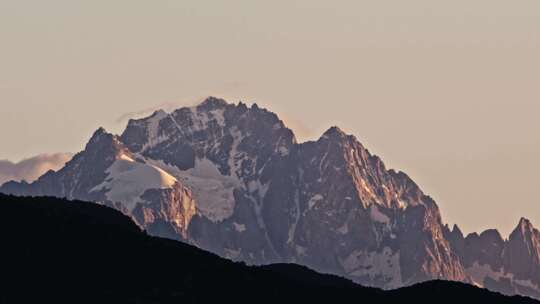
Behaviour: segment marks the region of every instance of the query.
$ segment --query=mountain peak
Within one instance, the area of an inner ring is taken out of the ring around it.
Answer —
[[[102,141],[105,139],[112,139],[113,135],[107,132],[103,127],[99,127],[93,134],[89,141],[88,145],[97,143]]]
[[[521,231],[524,231],[531,230],[534,228],[531,222],[527,219],[523,217],[521,217],[517,227],[515,228],[518,229]]]
[[[516,227],[512,232],[509,237],[509,239],[522,238],[529,238],[526,236],[531,235],[531,234],[535,229],[531,222],[527,218],[521,217],[518,224]]]
[[[201,103],[196,107],[201,108],[214,109],[223,107],[228,105],[228,103],[226,100],[219,98],[211,96],[208,97]]]
[[[322,138],[326,139],[327,138],[343,138],[347,136],[347,134],[341,129],[337,126],[332,126],[326,131],[325,131],[321,137]]]
[[[100,127],[94,132],[92,137],[99,136],[103,134],[109,133],[105,130],[105,128],[104,127]]]
[[[455,234],[457,233],[458,234],[462,236],[463,238],[463,234],[461,230],[457,224],[454,224],[452,229],[452,233]]]
[[[85,152],[93,155],[93,157],[107,157],[110,159],[115,159],[126,153],[131,154],[117,136],[107,132],[103,127],[99,127],[94,133],[91,138],[86,145],[84,151]]]
[[[160,110],[156,110],[150,117],[163,117],[169,114],[164,110],[162,109],[158,109]]]

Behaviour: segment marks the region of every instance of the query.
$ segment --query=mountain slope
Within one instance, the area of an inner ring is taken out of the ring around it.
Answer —
[[[1,302],[18,303],[24,302],[115,303],[206,303],[212,301],[243,303],[266,303],[308,301],[315,303],[333,301],[345,302],[355,298],[362,302],[394,303],[413,300],[417,303],[454,303],[458,301],[469,300],[493,303],[539,303],[533,300],[521,297],[507,297],[463,284],[446,282],[432,282],[390,292],[356,286],[350,281],[333,276],[318,274],[304,267],[284,264],[259,267],[251,267],[229,261],[186,244],[146,235],[129,218],[110,208],[89,203],[49,198],[27,198],[0,195],[0,214],[7,215],[0,223],[2,233],[2,289],[0,296]]]
[[[58,172],[49,172],[33,183],[8,183],[0,187],[0,192],[21,195],[46,195],[93,201],[113,207],[132,217],[137,224],[152,234],[184,241],[227,258],[252,264],[297,263],[322,272],[341,275],[364,285],[390,289],[430,280],[441,279],[474,283],[512,294],[521,290],[487,282],[484,278],[478,283],[478,273],[474,267],[477,252],[490,242],[476,242],[472,236],[468,242],[459,231],[451,231],[443,224],[437,204],[418,187],[405,173],[387,169],[381,159],[371,153],[353,136],[346,134],[337,127],[330,128],[316,141],[297,143],[293,133],[275,114],[256,105],[230,104],[223,100],[211,97],[198,106],[179,109],[171,113],[158,111],[146,118],[131,120],[121,136],[109,135],[103,128],[96,131],[83,151]],[[535,263],[538,241],[527,242],[533,249],[517,249],[517,254],[528,258],[505,258],[506,269],[517,269],[522,262]],[[527,274],[533,290],[539,290],[536,272]]]

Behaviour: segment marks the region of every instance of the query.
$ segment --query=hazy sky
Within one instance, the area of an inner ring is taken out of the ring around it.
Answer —
[[[329,0],[243,1],[163,0],[80,0],[0,0],[0,158],[15,161],[41,153],[79,151],[98,125],[119,133],[125,124],[124,115],[166,104],[191,104],[209,95],[257,103],[279,113],[298,130],[302,138],[316,137],[329,126],[336,124],[356,136],[374,153],[382,157],[387,166],[405,171],[439,203],[445,222],[457,223],[467,232],[493,227],[501,228],[504,237],[524,215],[540,227],[540,177],[540,2],[536,0],[462,0],[444,1],[422,0],[397,1]]]

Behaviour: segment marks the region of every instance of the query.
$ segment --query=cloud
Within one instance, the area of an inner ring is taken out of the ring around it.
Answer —
[[[175,105],[174,103],[162,103],[162,104],[135,111],[128,112],[123,114],[119,117],[116,119],[116,123],[122,123],[128,120],[133,118],[146,116],[157,110],[161,109],[166,111],[171,108],[176,106]]]
[[[35,180],[49,170],[57,170],[63,167],[67,161],[71,159],[73,155],[69,153],[58,153],[54,154],[44,154],[29,158],[16,163],[6,160],[0,160],[0,185],[8,181],[13,180],[19,181],[24,180],[30,182]]]

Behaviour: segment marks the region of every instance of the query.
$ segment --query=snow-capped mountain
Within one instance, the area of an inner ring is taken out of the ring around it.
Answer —
[[[32,184],[25,183],[9,182],[0,187],[1,192],[19,195],[38,195],[62,197],[73,199],[80,199],[102,203],[118,209],[127,214],[131,215],[138,224],[150,231],[159,230],[161,235],[176,238],[180,235],[185,235],[188,219],[195,211],[191,191],[183,186],[176,178],[158,167],[151,164],[146,160],[132,153],[120,142],[118,137],[105,132],[101,127],[96,131],[83,151],[75,155],[72,160],[57,172],[49,171]]]
[[[179,239],[229,258],[253,264],[264,264],[278,262],[295,262],[320,271],[344,276],[364,285],[393,288],[431,279],[445,279],[474,283],[508,293],[521,292],[526,286],[534,296],[540,282],[539,262],[540,234],[527,221],[504,242],[496,230],[464,237],[457,227],[452,230],[443,225],[438,207],[405,173],[387,169],[381,159],[369,152],[354,136],[348,135],[336,127],[329,128],[317,141],[297,143],[293,132],[273,113],[254,105],[230,104],[220,99],[210,97],[199,106],[182,108],[170,113],[159,111],[146,118],[131,121],[121,136],[112,135],[101,129],[95,132],[84,150],[57,172],[50,171],[31,184],[12,182],[2,185],[0,192],[24,195],[47,195],[93,201],[112,206],[131,216],[138,225],[155,235]]]

